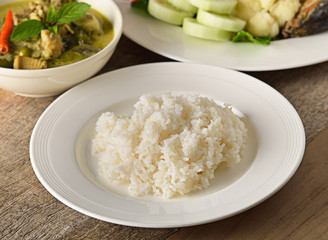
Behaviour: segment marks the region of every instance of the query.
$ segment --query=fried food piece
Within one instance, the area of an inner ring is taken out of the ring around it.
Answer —
[[[296,17],[289,21],[288,21],[286,25],[282,31],[282,36],[285,38],[295,37],[299,37],[313,34],[318,33],[324,31],[328,29],[328,20],[327,22],[328,14],[328,0],[309,0],[305,1]]]

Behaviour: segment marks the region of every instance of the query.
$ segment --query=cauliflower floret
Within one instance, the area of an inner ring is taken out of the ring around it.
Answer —
[[[268,10],[273,6],[276,1],[277,0],[259,0],[261,5],[263,9]]]
[[[279,27],[283,27],[286,23],[288,21],[293,18],[299,9],[301,5],[299,0],[279,0],[274,4],[270,10],[270,14],[276,19],[279,24]]]
[[[264,10],[262,10],[254,15],[249,21],[248,24],[248,31],[255,36],[259,36],[263,37],[265,36],[270,37],[274,37],[278,35],[279,33],[279,27],[278,23],[269,13]]]
[[[285,23],[294,17],[301,5],[299,0],[238,0],[238,2],[234,15],[248,22],[247,23],[246,27],[249,32],[255,36],[266,36],[275,37],[279,34],[280,28],[287,24]]]
[[[240,18],[246,21],[247,21],[258,12],[261,11],[261,5],[259,1],[260,0],[239,0],[236,7],[234,14]]]

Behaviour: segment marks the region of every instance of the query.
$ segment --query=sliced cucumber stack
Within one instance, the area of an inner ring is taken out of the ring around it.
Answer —
[[[220,41],[227,41],[231,39],[232,33],[227,31],[216,28],[206,26],[199,23],[197,21],[195,18],[184,18],[183,25],[183,32],[191,36],[193,36],[199,38],[211,40]]]
[[[222,14],[231,14],[231,13],[235,8],[238,2],[238,0],[189,0],[191,4],[200,9]]]
[[[183,11],[178,9],[172,5],[166,0],[149,0],[148,5],[148,10],[149,14],[158,19],[171,24],[176,25],[182,25],[184,17],[192,17],[195,13]]]
[[[165,22],[175,25],[183,25],[183,32],[194,37],[211,40],[220,41],[227,41],[231,39],[233,33],[241,31],[245,27],[246,23],[245,21],[231,15],[237,4],[238,0],[148,0],[148,11],[151,16]],[[196,13],[197,13],[197,17],[193,18]]]
[[[202,24],[208,26],[221,29],[228,31],[234,32],[238,32],[245,28],[246,22],[243,20],[231,15],[228,15],[218,14],[199,9],[197,13],[197,21]]]
[[[198,8],[190,3],[189,0],[168,0],[168,2],[178,9],[183,10],[181,11],[189,12],[195,14],[198,10]]]

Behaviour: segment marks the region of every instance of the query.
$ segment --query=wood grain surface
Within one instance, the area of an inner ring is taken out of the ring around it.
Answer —
[[[200,239],[205,236],[223,239],[328,239],[327,214],[327,163],[326,152],[328,117],[328,61],[317,65],[282,71],[248,73],[266,82],[286,97],[299,113],[305,127],[307,142],[313,141],[308,145],[306,155],[300,169],[291,181],[280,191],[271,198],[260,205],[239,215],[211,224],[188,228],[178,229],[157,229],[137,228],[117,225],[97,220],[82,214],[68,207],[53,197],[41,184],[34,173],[30,163],[29,154],[29,141],[34,126],[41,114],[56,97],[40,98],[30,98],[22,97],[0,89],[0,239],[155,239],[166,239],[171,235],[170,239]],[[118,47],[111,59],[99,74],[132,65],[155,62],[172,61],[149,51],[139,46],[123,36],[119,43]]]
[[[184,228],[171,236],[166,240],[212,240],[216,239],[233,240],[237,239],[250,240],[275,240],[280,239],[299,240],[303,239],[324,240],[328,239],[328,176],[327,172],[328,166],[328,150],[327,146],[328,138],[328,127],[316,136],[308,145],[301,165],[296,173],[290,181],[276,194],[261,204],[248,211],[225,220],[203,225]]]

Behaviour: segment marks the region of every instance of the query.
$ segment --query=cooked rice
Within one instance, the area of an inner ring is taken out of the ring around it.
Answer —
[[[168,198],[207,188],[214,177],[214,172],[219,164],[224,163],[228,166],[233,163],[238,163],[241,158],[247,135],[247,130],[242,120],[232,112],[231,108],[227,106],[220,106],[210,99],[190,94],[183,95],[164,94],[160,95],[143,95],[135,105],[132,116],[123,116],[110,112],[103,113],[99,118],[96,124],[96,135],[93,141],[93,152],[99,159],[99,170],[111,183],[127,183],[130,193],[137,196],[141,195],[152,194]]]

